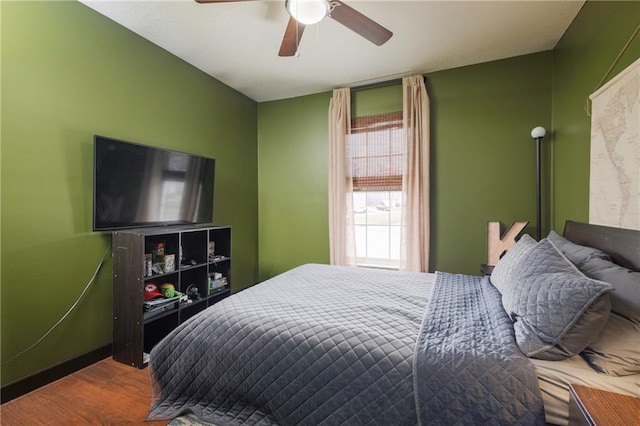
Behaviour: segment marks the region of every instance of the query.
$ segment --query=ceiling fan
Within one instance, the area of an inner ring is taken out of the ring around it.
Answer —
[[[279,57],[295,56],[303,34],[305,26],[317,23],[327,16],[331,18],[375,44],[380,46],[390,39],[393,33],[387,29],[341,1],[337,0],[285,0],[285,7],[290,16],[279,51]],[[199,3],[216,3],[248,1],[252,0],[194,0]]]

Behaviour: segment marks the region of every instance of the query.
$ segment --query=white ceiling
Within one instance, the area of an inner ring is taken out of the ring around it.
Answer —
[[[425,73],[495,60],[552,49],[580,10],[585,1],[514,1],[407,1],[343,0],[348,4],[393,32],[393,37],[380,48],[331,19],[326,18],[318,24],[306,27],[297,57],[281,57],[277,55],[289,16],[284,8],[284,0],[233,2],[213,4],[199,4],[192,0],[80,0],[81,2],[258,102],[288,98],[332,90],[337,87],[354,86],[393,79],[415,73]]]

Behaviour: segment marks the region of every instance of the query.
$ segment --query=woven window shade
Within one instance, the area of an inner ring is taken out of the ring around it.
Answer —
[[[403,112],[392,113],[352,118],[351,131],[348,143],[352,161],[353,191],[402,191],[402,180],[405,150],[402,138]]]

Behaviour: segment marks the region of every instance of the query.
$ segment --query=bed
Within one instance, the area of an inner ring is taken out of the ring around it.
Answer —
[[[568,222],[562,237],[554,233],[539,242],[523,237],[498,263],[491,277],[444,273],[415,273],[309,264],[293,269],[232,296],[197,315],[171,333],[153,349],[149,357],[154,394],[148,420],[169,419],[188,412],[216,425],[425,424],[567,424],[569,383],[584,383],[634,395],[640,395],[640,364],[636,348],[628,348],[630,342],[616,338],[619,327],[609,331],[608,326],[623,320],[633,333],[640,332],[640,282],[640,232]],[[606,352],[613,335],[614,347],[628,346],[616,354]],[[608,282],[622,277],[622,288]],[[624,334],[634,340],[640,335]]]

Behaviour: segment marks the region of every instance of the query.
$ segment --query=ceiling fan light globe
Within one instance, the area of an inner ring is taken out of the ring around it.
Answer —
[[[321,21],[329,13],[329,2],[326,0],[285,0],[285,7],[288,13],[297,21],[303,24],[308,25],[315,24]]]
[[[533,128],[531,132],[531,136],[533,139],[544,138],[544,137],[546,134],[546,130],[545,128],[541,126],[536,126],[538,127]]]

